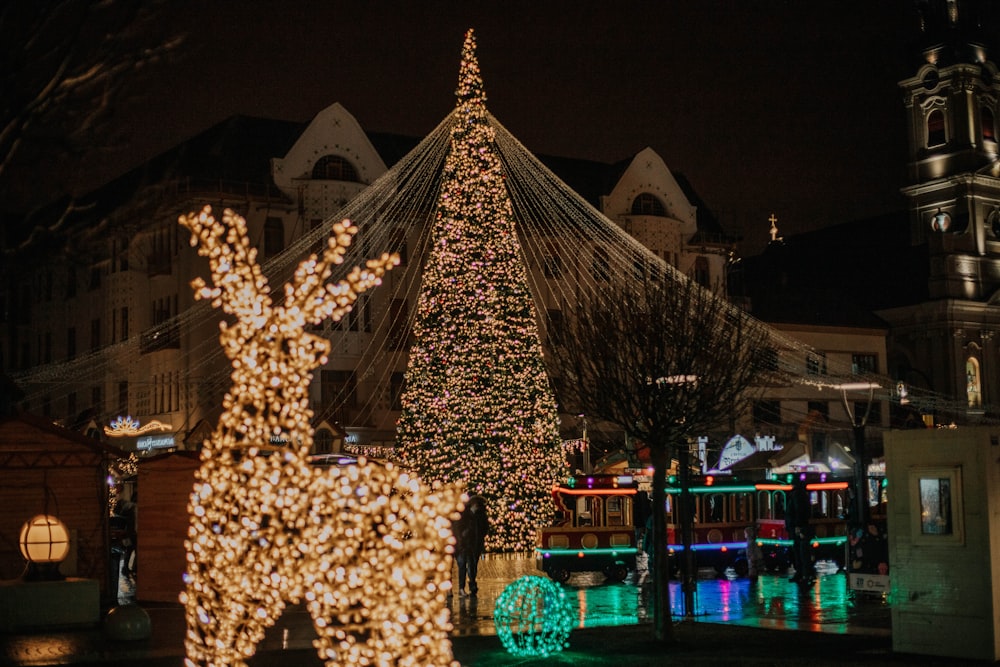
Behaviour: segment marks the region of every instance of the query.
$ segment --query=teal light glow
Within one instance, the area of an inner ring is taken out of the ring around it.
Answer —
[[[559,556],[583,554],[590,555],[629,555],[638,553],[638,548],[632,547],[624,547],[620,548],[583,548],[579,549],[557,548],[545,549],[536,547],[536,551],[547,557],[554,555]]]
[[[688,489],[693,494],[722,493],[747,492],[752,492],[756,491],[756,485],[743,485],[739,486],[725,485],[716,486],[712,485],[704,486],[693,486]],[[681,493],[681,489],[667,487],[666,493],[675,495]]]
[[[525,575],[508,585],[497,598],[494,610],[494,621],[496,632],[504,647],[510,654],[518,657],[549,656],[559,652],[569,646],[568,638],[574,623],[574,614],[572,606],[566,599],[563,589],[547,578]]]
[[[810,543],[813,545],[844,545],[847,541],[847,536],[835,536],[833,537],[813,538]],[[789,539],[758,538],[757,542],[761,545],[776,546],[792,546],[793,542]]]

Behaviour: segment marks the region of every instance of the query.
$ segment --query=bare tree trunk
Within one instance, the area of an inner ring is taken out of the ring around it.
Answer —
[[[694,528],[693,524],[694,514],[693,499],[690,489],[690,457],[689,442],[678,444],[679,471],[681,483],[681,492],[679,496],[677,506],[682,537],[683,551],[681,574],[685,616],[690,617],[694,615],[695,597],[695,591],[697,586],[695,561],[692,547]]]
[[[666,477],[670,459],[667,447],[661,445],[651,448],[653,467],[653,485],[652,498],[653,510],[652,543],[653,547],[651,559],[653,582],[653,626],[655,639],[664,642],[672,642],[674,638],[671,610],[669,579],[670,579],[665,518]]]

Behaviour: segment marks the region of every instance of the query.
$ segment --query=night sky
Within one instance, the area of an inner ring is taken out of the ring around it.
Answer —
[[[907,47],[917,28],[911,0],[665,0],[606,2],[546,0],[489,2],[275,1],[172,2],[177,29],[189,32],[177,62],[156,68],[147,79],[132,85],[114,120],[130,140],[128,150],[91,155],[63,186],[82,192],[235,113],[305,122],[331,103],[341,102],[366,130],[425,136],[453,107],[463,33],[474,27],[490,110],[532,152],[616,163],[651,145],[673,171],[683,173],[728,232],[744,236],[744,253],[758,252],[767,240],[768,216],[775,212],[782,235],[901,209],[905,153],[904,112],[897,82],[915,71]]]

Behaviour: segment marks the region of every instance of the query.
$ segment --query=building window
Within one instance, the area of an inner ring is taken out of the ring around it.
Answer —
[[[943,111],[939,109],[935,109],[928,114],[927,119],[927,148],[943,145],[946,143],[946,136],[945,119]]]
[[[829,403],[826,401],[807,401],[807,414],[813,414],[813,413],[821,415],[825,421],[829,421]]]
[[[695,259],[693,274],[693,278],[695,282],[704,287],[708,287],[710,283],[710,273],[708,260],[704,256],[700,256]]]
[[[815,352],[813,353],[808,353],[806,361],[806,370],[808,375],[827,375],[827,360],[825,352]]]
[[[47,331],[44,335],[43,342],[43,363],[47,364],[52,362],[52,333]]]
[[[407,262],[407,258],[408,250],[407,245],[406,230],[401,228],[395,228],[391,231],[389,252],[396,252],[399,256],[400,262],[399,266],[405,266]]]
[[[128,307],[121,307],[121,314],[120,324],[121,332],[121,341],[127,341],[129,334],[129,311]]]
[[[118,382],[118,403],[117,414],[129,414],[128,405],[128,380]]]
[[[339,156],[332,155],[328,155],[319,159],[313,167],[312,178],[315,180],[330,180],[352,182],[360,182],[357,172],[353,165],[344,158]]]
[[[323,370],[321,374],[321,401],[327,407],[327,411],[340,423],[348,423],[351,417],[348,410],[353,409],[357,406],[357,397],[356,376],[353,371],[335,370]]]
[[[284,227],[281,218],[277,217],[267,217],[264,224],[263,237],[263,254],[265,258],[275,256],[284,250]]]
[[[67,328],[67,345],[66,358],[70,360],[74,359],[76,355],[76,332],[74,327]]]
[[[987,107],[981,107],[980,117],[982,129],[982,138],[987,141],[996,141],[996,132],[994,115],[991,109]]]
[[[389,335],[388,346],[390,350],[402,350],[406,345],[409,333],[408,326],[409,322],[408,309],[408,302],[404,299],[393,299],[390,303],[390,325],[391,329]]]
[[[347,316],[348,324],[349,331],[361,331],[367,333],[371,333],[371,307],[368,295],[362,295],[357,298]]]
[[[101,269],[95,266],[91,268],[90,275],[89,290],[95,290],[101,288]]]
[[[875,374],[878,372],[878,360],[876,355],[863,353],[854,353],[852,356],[852,374],[864,374],[868,373]]]
[[[969,357],[966,362],[967,395],[968,407],[973,408],[978,408],[982,407],[980,365],[978,360],[974,357]]]
[[[91,345],[90,347],[91,351],[96,351],[100,349],[101,341],[101,323],[100,319],[91,319]]]
[[[546,243],[545,250],[545,254],[543,258],[543,270],[546,278],[560,278],[562,273],[562,261],[559,252],[559,246],[553,243]]]
[[[547,333],[549,342],[554,345],[560,345],[564,339],[564,321],[562,311],[558,309],[547,309]]]
[[[640,215],[662,217],[666,217],[666,210],[662,203],[657,197],[650,193],[642,193],[633,200],[631,211],[631,215]]]
[[[402,404],[401,400],[405,386],[405,374],[402,372],[392,372],[390,379],[390,410],[402,410]]]

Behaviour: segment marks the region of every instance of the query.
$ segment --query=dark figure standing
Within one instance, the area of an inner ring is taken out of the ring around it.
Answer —
[[[476,596],[478,591],[477,577],[478,569],[478,562],[484,550],[485,539],[489,531],[489,522],[484,498],[480,496],[472,496],[466,505],[460,518],[454,523],[453,530],[456,540],[455,554],[458,570],[458,587],[460,596],[464,596],[466,579],[468,578],[470,596]]]
[[[811,509],[809,494],[804,481],[796,480],[793,484],[793,488],[787,499],[785,522],[786,530],[793,542],[792,549],[792,557],[795,574],[789,580],[805,585],[811,584],[816,578],[815,565],[812,558],[811,550],[811,542],[814,536],[814,530],[810,523]]]

